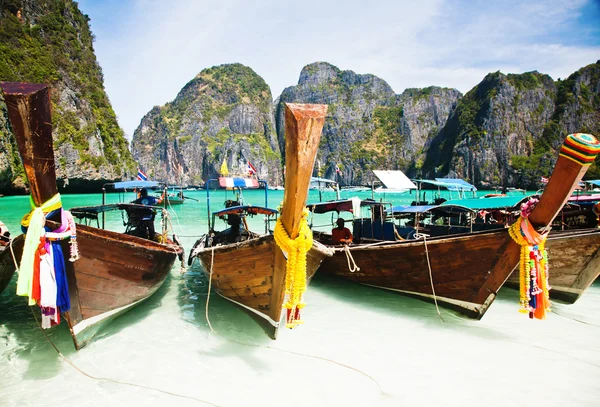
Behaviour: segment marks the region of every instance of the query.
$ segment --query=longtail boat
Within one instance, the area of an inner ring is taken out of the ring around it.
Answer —
[[[182,255],[183,249],[171,240],[161,243],[129,235],[80,224],[69,228],[72,232],[76,230],[76,236],[71,237],[71,250],[75,240],[81,256],[77,259],[72,254],[71,259],[64,261],[70,307],[69,311],[61,310],[60,316],[66,318],[76,350],[84,347],[106,323],[137,305],[157,291],[166,279],[177,257]],[[61,225],[61,221],[67,212],[61,209],[60,196],[57,192],[52,136],[49,90],[46,85],[20,83],[0,83],[8,109],[9,119],[30,185],[32,205],[45,212],[45,202],[57,202],[58,209],[44,214],[46,227],[56,231]],[[24,240],[16,238],[13,246],[20,262],[19,267],[23,268],[26,256],[21,257]],[[60,245],[68,258],[69,243],[62,241]],[[8,249],[1,256],[7,256]],[[35,228],[30,226],[28,233]]]
[[[429,301],[435,301],[469,317],[479,319],[483,316],[495,298],[500,288],[519,263],[521,248],[509,234],[508,229],[501,229],[445,236],[429,237],[424,234],[419,234],[420,239],[411,239],[396,241],[359,241],[343,248],[333,247],[337,253],[323,261],[320,271],[342,277],[355,282],[395,291]],[[583,176],[599,150],[599,143],[593,136],[582,134],[568,135],[561,150],[551,178],[535,209],[529,214],[528,221],[538,230],[547,230]]]
[[[286,258],[276,241],[277,225],[275,229],[275,234],[267,233],[260,235],[245,232],[239,240],[229,242],[219,238],[220,233],[211,230],[215,223],[209,221],[209,233],[198,241],[190,255],[199,259],[212,286],[219,295],[241,306],[254,316],[272,339],[276,339],[282,317],[286,292],[290,293],[289,276],[286,289]],[[327,105],[293,104],[286,104],[285,113],[285,129],[286,137],[285,162],[286,168],[284,197],[278,224],[282,226],[289,239],[306,238],[305,234],[311,230],[300,228],[306,221],[304,212],[309,185],[327,109]],[[334,252],[314,241],[306,254],[306,279],[310,280],[324,258],[331,256]],[[218,214],[218,216],[240,215],[244,209],[236,203]],[[297,308],[291,307],[289,299],[286,303],[288,312],[286,324],[298,320]],[[255,208],[256,213],[267,213],[267,208]],[[287,252],[286,256],[292,259],[293,253]]]
[[[546,242],[546,246],[551,262],[548,280],[550,288],[549,295],[551,299],[571,304],[575,302],[600,274],[600,229],[594,226],[599,223],[592,208],[595,202],[575,201],[572,196],[554,220],[551,231]],[[487,226],[503,228],[512,223],[519,215],[521,204],[527,201],[531,196],[506,196],[497,198],[452,200],[444,202],[441,206],[459,205],[477,211],[483,211],[483,217],[488,218],[496,211],[501,209],[503,214],[497,215],[501,220]],[[519,273],[513,272],[505,283],[507,287],[519,289]]]

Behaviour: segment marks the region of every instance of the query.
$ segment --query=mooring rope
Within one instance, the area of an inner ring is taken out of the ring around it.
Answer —
[[[358,267],[351,253],[351,251],[348,245],[344,245],[343,250],[346,256],[348,268],[351,273],[353,273],[356,271],[360,271],[360,267]]]
[[[308,358],[311,358],[326,361],[359,373],[366,377],[376,384],[379,389],[381,394],[387,395],[379,383],[372,376],[361,370],[334,360],[320,356],[301,353],[270,346],[260,345],[247,343],[232,339],[225,336],[213,329],[209,319],[209,303],[211,291],[211,286],[214,263],[214,248],[211,248],[212,255],[211,256],[211,263],[209,275],[209,280],[206,305],[205,311],[207,322],[212,333],[213,333],[228,341],[236,343],[243,346],[261,348],[265,348]]]
[[[189,396],[160,389],[153,387],[118,380],[105,377],[94,376],[86,372],[77,366],[65,356],[48,336],[45,331],[41,326],[33,309],[33,307],[29,307],[35,319],[38,326],[47,340],[62,359],[83,375],[94,380],[111,382],[117,384],[140,388],[159,392],[168,395],[192,400],[216,407],[222,407],[222,406],[208,401],[191,396]]]
[[[209,304],[211,291],[212,281],[213,270],[214,260],[214,247],[211,247],[211,263],[208,288],[206,305],[205,310],[206,319],[209,326],[209,327],[213,333],[216,333],[213,328],[210,322],[209,317]]]
[[[15,269],[18,273],[19,269],[19,266],[17,262],[16,257],[14,253],[13,245],[14,239],[12,238],[11,237],[9,245],[11,252],[11,253],[15,267]]]
[[[600,328],[600,325],[593,324],[582,320],[564,315],[560,313],[556,312],[557,311],[553,308],[551,312],[557,315],[570,320],[587,325],[589,325],[595,327]]]
[[[429,254],[428,249],[427,242],[426,238],[428,237],[424,234],[422,234],[425,250],[428,267],[430,282],[432,290],[435,306],[438,314],[443,323],[444,322],[445,322],[440,312],[437,301],[432,274],[432,270],[430,262]]]
[[[167,203],[169,207],[169,209],[171,209],[175,215],[177,222],[179,228],[182,233],[183,231],[183,229],[180,224],[178,216],[176,212],[173,208],[169,200],[168,199],[168,193],[167,196],[165,199],[167,199]],[[173,232],[174,230],[174,226],[173,228],[172,223],[171,221],[171,225]],[[170,214],[167,210],[167,212],[170,216]],[[165,208],[166,210],[166,207]]]

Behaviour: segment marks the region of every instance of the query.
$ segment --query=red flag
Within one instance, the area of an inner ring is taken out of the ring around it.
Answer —
[[[247,168],[249,175],[252,175],[257,173],[257,171],[253,165],[248,160],[248,164]]]

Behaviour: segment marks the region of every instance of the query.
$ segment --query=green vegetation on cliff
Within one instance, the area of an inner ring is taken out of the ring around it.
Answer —
[[[126,169],[133,170],[135,166],[122,130],[118,125],[116,117],[104,90],[102,72],[97,63],[93,48],[93,36],[89,27],[89,17],[80,12],[76,3],[70,0],[5,0],[0,5],[0,79],[4,81],[23,81],[50,84],[52,88],[53,120],[56,148],[65,143],[70,143],[80,153],[81,163],[89,162],[97,168],[109,162],[120,175]],[[89,146],[88,139],[97,135],[101,138],[103,151],[99,156],[92,158],[88,151]],[[59,92],[66,90],[70,93],[73,106],[62,105]],[[24,10],[41,10],[40,15],[26,15]]]
[[[176,137],[184,124],[184,119],[189,116],[191,106],[195,104],[201,106],[202,122],[207,126],[213,117],[221,121],[225,120],[236,106],[240,104],[254,105],[258,107],[260,112],[265,114],[269,114],[271,95],[270,90],[264,79],[259,76],[250,68],[238,63],[211,67],[204,70],[185,86],[174,101],[165,105],[160,111],[161,118],[167,123],[170,137]]]

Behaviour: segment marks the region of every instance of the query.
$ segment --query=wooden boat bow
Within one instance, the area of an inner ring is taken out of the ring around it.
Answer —
[[[600,150],[600,144],[596,138],[587,134],[578,133],[567,136],[561,150],[556,164],[545,190],[537,204],[528,218],[533,226],[547,230],[556,216],[569,198]],[[480,318],[496,296],[497,292],[493,292],[487,288],[493,286],[500,287],[517,267],[519,263],[520,247],[507,233],[504,246],[499,249],[499,257],[494,268],[489,274],[488,280],[475,295],[474,302],[485,302],[479,317]]]
[[[285,184],[283,204],[281,215],[281,223],[291,239],[295,239],[298,235],[302,214],[306,205],[309,185],[328,106],[326,105],[285,103],[285,122],[286,144],[285,151],[286,161]],[[273,285],[274,292],[271,298],[272,302],[270,309],[275,312],[270,317],[278,322],[281,318],[281,309],[285,296],[285,279],[286,259],[281,250],[276,249],[274,265],[275,269]],[[275,339],[277,331],[272,335]]]
[[[67,321],[76,350],[86,345],[102,326],[154,294],[166,279],[178,255],[183,252],[180,246],[159,243],[137,237],[80,224],[77,228],[77,239],[73,234],[67,236],[73,249],[71,261],[65,261],[64,269],[70,304],[66,303],[60,311]],[[52,202],[52,209],[59,208],[56,181],[55,162],[52,139],[52,127],[49,91],[47,85],[2,82],[0,86],[3,90],[10,122],[29,183],[33,204],[44,212],[54,213],[50,219],[46,213],[46,225],[55,230],[60,227],[62,214],[68,219],[69,214],[61,211],[44,208],[45,203]],[[62,245],[63,255],[69,252],[67,240],[50,243]],[[68,233],[75,231],[71,220],[67,220],[69,227]],[[75,257],[73,253],[80,253],[80,257]]]
[[[39,84],[0,82],[8,109],[9,119],[14,133],[17,137],[17,143],[31,191],[31,195],[35,204],[39,206],[54,196],[57,192],[53,147],[52,142],[52,130],[49,91],[47,85]]]

